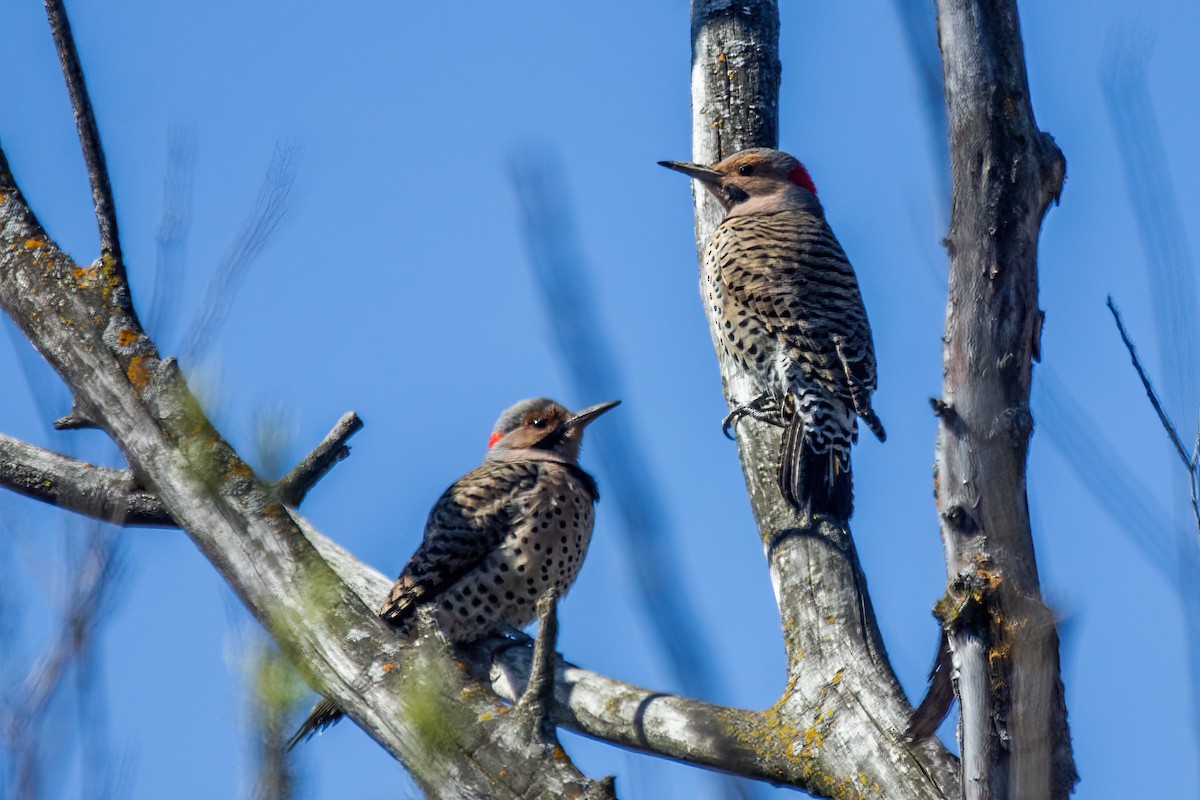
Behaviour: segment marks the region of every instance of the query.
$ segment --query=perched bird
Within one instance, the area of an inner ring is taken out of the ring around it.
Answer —
[[[541,398],[522,400],[502,413],[491,435],[483,464],[452,484],[432,508],[425,526],[423,541],[407,563],[380,610],[381,617],[406,632],[417,608],[428,605],[443,636],[452,643],[465,643],[527,625],[535,618],[538,598],[552,587],[564,594],[577,576],[590,541],[598,492],[595,480],[577,464],[584,427],[620,402],[603,403],[574,414],[553,400]],[[344,713],[328,697],[317,704],[288,744],[288,749],[339,720]]]
[[[720,203],[726,214],[705,248],[701,289],[722,367],[735,365],[750,378],[751,386],[729,386],[735,407],[725,421],[725,432],[746,414],[785,427],[778,473],[780,491],[791,505],[806,514],[825,513],[848,520],[854,508],[849,446],[856,441],[858,416],[882,442],[886,434],[870,403],[876,384],[876,368],[871,333],[855,274],[828,224],[808,170],[791,155],[764,147],[737,152],[711,167],[682,162],[658,162],[698,180]]]

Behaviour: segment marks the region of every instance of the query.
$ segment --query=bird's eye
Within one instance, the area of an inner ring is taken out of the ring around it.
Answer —
[[[530,423],[533,427],[538,428],[544,428],[549,422],[544,418],[534,418]]]
[[[742,176],[748,176],[753,174],[753,165],[745,164],[738,167],[737,173]]]

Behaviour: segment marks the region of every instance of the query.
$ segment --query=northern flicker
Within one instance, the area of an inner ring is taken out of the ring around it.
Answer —
[[[870,328],[853,269],[828,224],[812,178],[800,162],[783,151],[755,147],[735,154],[710,167],[682,162],[658,162],[698,180],[720,203],[726,214],[705,248],[701,292],[708,309],[713,340],[724,367],[734,365],[750,378],[752,386],[728,386],[735,407],[725,421],[725,432],[746,414],[784,427],[778,473],[779,488],[789,504],[806,514],[826,513],[848,520],[854,508],[849,446],[856,441],[858,416],[882,442],[886,432],[871,407],[871,395],[876,387],[876,368]]]
[[[564,594],[577,576],[590,541],[598,492],[595,480],[577,464],[584,427],[620,402],[601,403],[574,414],[553,400],[539,398],[520,401],[501,414],[490,437],[483,464],[454,482],[433,506],[425,526],[423,541],[406,565],[378,613],[406,633],[417,608],[427,605],[445,639],[454,643],[465,643],[525,626],[535,618],[537,599],[553,586]],[[342,711],[328,697],[317,704],[288,744],[289,749],[342,718]]]

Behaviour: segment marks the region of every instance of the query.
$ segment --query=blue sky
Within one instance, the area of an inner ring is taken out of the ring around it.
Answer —
[[[623,414],[638,434],[673,524],[676,554],[725,681],[709,700],[754,707],[770,704],[782,689],[783,664],[776,613],[733,446],[719,434],[724,403],[697,292],[689,187],[654,162],[690,157],[688,12],[684,2],[470,4],[320,3],[136,3],[69,5],[112,175],[135,302],[148,319],[170,125],[190,132],[196,146],[191,226],[159,349],[174,354],[215,269],[253,203],[276,145],[295,148],[296,180],[291,211],[235,294],[206,358],[184,366],[224,434],[253,461],[258,419],[282,420],[297,459],[349,408],[366,420],[350,457],[319,485],[302,509],[326,533],[387,574],[395,574],[417,543],[428,507],[449,482],[479,462],[495,415],[517,398],[545,394],[577,407],[610,398],[573,396],[534,286],[507,171],[514,152],[560,164],[608,333],[624,372]],[[1048,390],[1081,406],[1086,434],[1109,445],[1161,519],[1190,524],[1168,449],[1103,305],[1113,294],[1153,371],[1160,370],[1149,275],[1118,140],[1105,106],[1101,68],[1112,41],[1145,42],[1150,93],[1183,221],[1200,220],[1200,104],[1195,103],[1200,6],[1178,0],[1142,3],[1136,16],[1115,0],[1024,3],[1022,21],[1035,115],[1068,157],[1066,191],[1044,223],[1040,260],[1045,329],[1035,388],[1031,501],[1044,593],[1063,619],[1063,666],[1082,797],[1197,796],[1200,779],[1179,597],[1078,476],[1096,467],[1060,453],[1042,411]],[[929,609],[944,589],[945,571],[930,487],[935,425],[926,400],[939,392],[945,293],[945,190],[914,68],[893,3],[787,4],[782,13],[781,146],[808,164],[834,229],[856,267],[875,335],[881,381],[875,405],[890,434],[886,446],[866,438],[854,453],[858,502],[854,530],[892,662],[910,696],[919,695],[938,635]],[[248,753],[237,641],[246,616],[192,544],[178,531],[126,531],[127,583],[100,646],[112,741],[131,798],[231,796],[244,792]],[[49,34],[39,4],[0,0],[6,43],[0,54],[0,140],[23,190],[49,232],[81,262],[94,258],[96,236],[85,175]],[[628,553],[614,533],[616,510],[603,501],[588,565],[562,609],[561,652],[585,666],[649,687],[676,689],[634,599]],[[20,567],[24,611],[7,623],[29,649],[43,636],[72,534],[56,512],[0,495],[1,556]],[[403,771],[352,725],[343,725],[301,750],[308,797],[397,797]],[[0,431],[95,460],[116,462],[100,433],[49,433],[46,422],[68,411],[65,390],[41,413],[18,375],[32,350],[16,339],[0,343]],[[695,797],[712,784],[697,772],[568,737],[565,745],[589,774],[615,773],[624,798]],[[1184,431],[1195,430],[1195,398],[1167,398]],[[67,771],[52,784],[69,796],[76,782]]]

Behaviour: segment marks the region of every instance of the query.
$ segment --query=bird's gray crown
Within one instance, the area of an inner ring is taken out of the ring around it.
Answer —
[[[547,415],[565,419],[570,416],[570,412],[562,405],[550,399],[542,397],[540,398],[530,398],[519,401],[502,412],[493,429],[495,433],[507,434],[520,427],[528,414],[534,411],[544,411]]]
[[[743,157],[739,160],[745,160],[747,156],[768,161],[785,175],[802,164],[799,160],[785,152],[763,147],[743,149],[726,160],[726,162],[732,162],[738,157]]]

